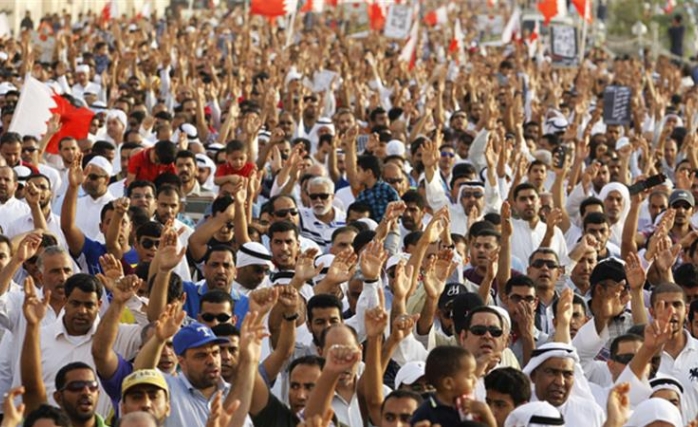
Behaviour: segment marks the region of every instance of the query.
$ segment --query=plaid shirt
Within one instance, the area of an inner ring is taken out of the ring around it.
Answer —
[[[372,213],[370,217],[376,222],[380,222],[386,210],[388,203],[400,200],[399,196],[395,189],[388,184],[382,181],[378,181],[373,187],[363,190],[356,199],[356,202],[364,203],[370,206]]]

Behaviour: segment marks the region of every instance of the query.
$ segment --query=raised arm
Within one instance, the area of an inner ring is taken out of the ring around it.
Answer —
[[[313,390],[308,398],[307,404],[305,408],[305,417],[322,416],[330,409],[331,405],[340,376],[349,371],[361,360],[361,351],[356,346],[334,345],[327,351],[324,368]]]
[[[50,291],[46,292],[43,300],[39,300],[32,278],[30,276],[25,279],[24,286],[25,296],[23,310],[27,325],[20,360],[20,372],[22,384],[26,390],[23,399],[27,411],[31,412],[42,404],[47,402],[47,395],[42,373],[42,357],[40,341],[40,335],[41,323],[49,307]]]
[[[84,246],[85,236],[76,224],[78,191],[84,180],[84,172],[82,166],[82,154],[78,153],[68,172],[68,184],[61,209],[61,228],[68,244],[71,255],[77,256],[81,253]]]
[[[641,264],[639,256],[635,253],[630,253],[626,258],[625,271],[628,285],[630,289],[631,301],[631,311],[634,325],[640,325],[647,324],[648,320],[647,311],[644,304],[644,287],[646,280],[646,273]]]
[[[25,189],[25,200],[30,207],[30,211],[34,224],[34,230],[48,230],[47,222],[40,205],[40,194],[38,189],[33,182],[28,182]]]
[[[367,338],[365,360],[365,370],[358,383],[357,389],[359,396],[363,395],[370,421],[375,425],[380,425],[381,421],[381,413],[380,411],[384,396],[382,387],[384,370],[381,361],[382,344],[385,330],[388,322],[388,315],[382,304],[365,312],[365,323]],[[379,294],[382,300],[382,291]]]
[[[42,237],[40,233],[30,233],[23,238],[9,262],[0,272],[0,295],[4,295],[9,289],[13,277],[25,261],[32,257],[36,254],[41,243]]]
[[[357,257],[355,253],[350,249],[346,249],[335,256],[331,264],[325,277],[312,288],[316,295],[321,294],[326,294],[341,295],[341,290],[340,285],[350,280],[356,267]],[[383,245],[379,245],[381,250]]]
[[[120,241],[120,230],[123,224],[124,217],[128,214],[128,210],[130,205],[130,198],[124,197],[114,201],[114,213],[111,221],[109,224],[105,238],[106,247],[108,252],[120,260],[123,256],[128,246],[128,241]]]
[[[450,249],[444,249],[437,254],[437,256],[427,260],[423,276],[423,283],[426,299],[420,314],[420,319],[417,324],[417,333],[420,335],[427,335],[431,328],[438,304],[438,300],[446,285],[446,281],[450,275],[453,265],[453,251]]]
[[[513,233],[511,218],[511,208],[509,202],[505,201],[502,205],[501,214],[501,239],[497,270],[497,292],[500,297],[505,294],[504,288],[506,283],[509,279],[511,274],[511,237]]]
[[[262,363],[266,372],[268,381],[273,381],[281,371],[286,361],[292,356],[295,347],[296,333],[296,319],[301,307],[299,294],[295,288],[287,286],[280,286],[278,289],[278,299],[277,303],[270,313],[269,317],[270,331],[273,330],[271,324],[274,317],[277,324],[278,336],[273,350]]]
[[[208,249],[209,242],[216,232],[234,220],[236,214],[234,203],[230,203],[228,207],[223,212],[219,212],[214,215],[209,216],[199,227],[195,228],[194,232],[190,235],[188,249],[194,261],[198,262],[203,259]],[[235,234],[237,234],[237,227],[235,227]]]
[[[342,145],[344,146],[345,154],[346,175],[352,189],[354,191],[358,193],[362,188],[362,184],[358,181],[357,160],[357,138],[359,134],[359,128],[357,124],[348,129],[342,139]]]
[[[186,314],[182,309],[181,303],[176,302],[168,305],[166,309],[162,312],[155,324],[155,332],[150,339],[146,341],[138,353],[134,362],[134,370],[145,369],[153,369],[158,365],[162,351],[167,342],[178,332]]]
[[[171,272],[179,263],[183,259],[186,248],[177,249],[177,241],[178,237],[176,231],[171,228],[167,228],[162,234],[160,246],[151,265],[155,264],[156,268],[153,285],[150,293],[150,297],[147,310],[148,319],[150,322],[157,320],[167,305],[167,296],[169,285]]]

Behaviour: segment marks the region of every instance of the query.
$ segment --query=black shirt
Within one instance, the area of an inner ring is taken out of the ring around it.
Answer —
[[[257,415],[251,417],[253,424],[257,427],[266,427],[270,426],[281,427],[295,427],[300,423],[300,419],[285,405],[280,401],[270,392],[267,404]]]

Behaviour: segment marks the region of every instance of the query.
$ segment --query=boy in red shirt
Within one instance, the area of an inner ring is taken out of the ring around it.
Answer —
[[[226,163],[218,166],[214,178],[214,182],[218,187],[229,181],[234,182],[232,176],[236,175],[246,177],[250,177],[255,168],[255,164],[247,160],[247,150],[244,143],[238,140],[232,140],[226,144]]]

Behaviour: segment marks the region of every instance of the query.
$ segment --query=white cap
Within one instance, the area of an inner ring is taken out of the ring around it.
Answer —
[[[406,148],[405,144],[399,140],[392,140],[387,144],[386,151],[387,156],[399,156],[405,159]]]
[[[94,101],[90,107],[91,110],[96,113],[102,113],[106,111],[107,109],[107,104],[102,101]]]
[[[395,377],[394,384],[395,382],[395,390],[399,389],[402,384],[410,385],[416,382],[417,380],[425,375],[425,362],[421,361],[410,361],[400,368]]]
[[[683,424],[681,413],[678,408],[668,401],[661,398],[651,398],[644,401],[637,406],[625,426],[626,427],[644,427],[654,422],[662,421],[674,426],[682,426]]]
[[[127,117],[125,112],[121,110],[117,109],[112,109],[107,112],[107,115],[106,120],[112,119],[116,119],[120,121],[124,127],[125,129],[127,126]]]
[[[179,128],[181,132],[182,132],[186,133],[188,140],[189,143],[201,143],[199,139],[198,132],[195,126],[189,123],[183,123]]]
[[[17,90],[17,88],[11,83],[7,82],[3,82],[1,83],[0,84],[0,96],[4,96],[7,92]]]
[[[545,122],[544,129],[544,134],[552,134],[565,131],[569,124],[566,118],[560,116],[556,116],[549,119]]]
[[[136,24],[134,23],[133,23],[128,26],[128,31],[137,31],[138,28]]]
[[[197,155],[196,153],[196,158],[197,164],[199,168],[208,168],[210,169],[212,173],[216,171],[216,166],[212,159],[209,158],[206,154],[202,153],[198,153]]]
[[[626,146],[630,144],[630,139],[624,136],[622,137],[620,137],[616,142],[615,150],[617,151]]]
[[[32,173],[31,169],[27,167],[22,165],[18,165],[13,168],[17,175],[19,181],[26,181],[28,177],[32,175]]]
[[[332,118],[322,117],[318,118],[318,119],[316,123],[318,127],[318,129],[322,128],[326,128],[331,132],[329,133],[333,135],[335,134],[335,130],[334,125],[331,119]]]
[[[297,70],[295,66],[294,66],[289,69],[284,82],[286,86],[292,81],[294,80],[298,80],[302,79],[303,75],[299,72]]]
[[[385,269],[386,271],[395,266],[401,261],[408,261],[410,258],[410,254],[404,253],[398,253],[396,254],[391,256],[387,261]]]
[[[78,65],[75,70],[76,73],[83,73],[88,74],[90,71],[90,66],[86,64],[80,64],[82,65]]]
[[[239,247],[237,254],[236,268],[240,268],[252,265],[266,265],[270,268],[274,268],[271,261],[272,256],[268,249],[261,244],[256,242],[248,242]]]
[[[516,408],[506,417],[504,427],[536,427],[561,426],[565,426],[564,418],[560,411],[549,403],[545,401],[536,401],[527,403]]]
[[[111,162],[104,157],[99,155],[94,157],[87,163],[86,167],[92,165],[101,169],[109,176],[112,176],[113,172],[113,167]]]
[[[374,231],[378,226],[377,222],[373,220],[370,218],[361,218],[356,221],[364,223],[369,226],[369,230]]]
[[[83,91],[85,95],[89,94],[98,95],[101,91],[101,86],[98,84],[93,82],[89,82],[91,83],[88,83]]]

